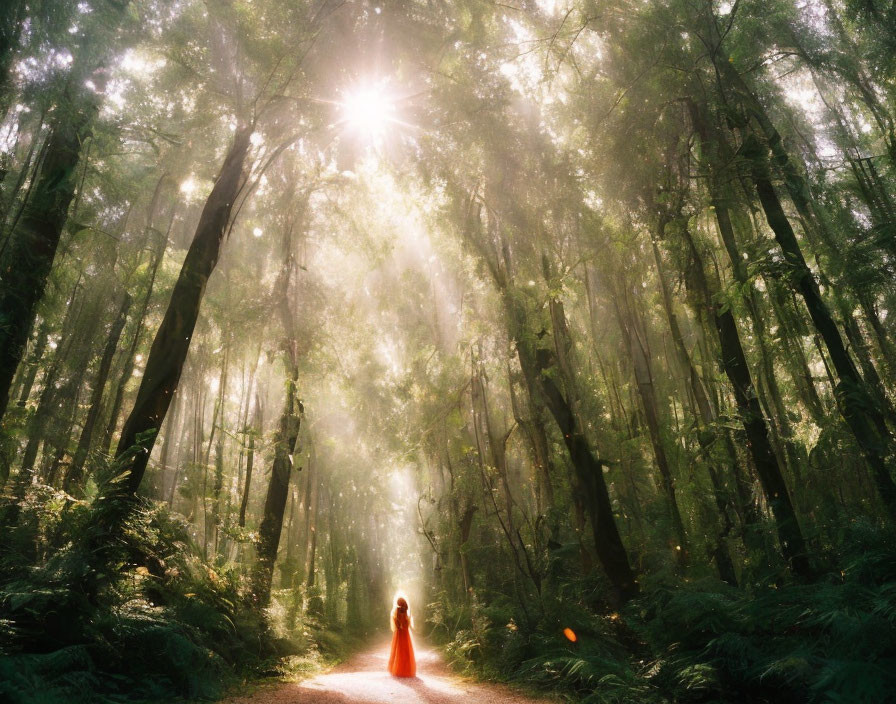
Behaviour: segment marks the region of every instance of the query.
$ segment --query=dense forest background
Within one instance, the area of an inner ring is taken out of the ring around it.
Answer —
[[[0,4],[0,520],[0,698],[16,703],[217,697],[234,678],[317,667],[385,626],[393,592],[407,592],[423,633],[465,671],[594,702],[893,702],[896,674],[896,252],[896,6],[885,0],[382,0],[6,0]]]

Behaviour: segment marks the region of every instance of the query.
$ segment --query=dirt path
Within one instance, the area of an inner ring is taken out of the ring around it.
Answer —
[[[250,695],[227,700],[226,704],[533,704],[544,704],[546,700],[532,699],[497,685],[467,681],[451,673],[437,651],[415,643],[418,677],[406,679],[392,677],[387,671],[389,642],[356,655],[332,670],[301,682],[284,685]]]

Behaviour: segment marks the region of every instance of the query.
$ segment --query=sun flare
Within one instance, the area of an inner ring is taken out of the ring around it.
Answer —
[[[382,137],[390,125],[399,123],[397,116],[397,109],[394,98],[389,93],[385,84],[381,83],[360,86],[348,92],[340,103],[342,115],[341,123],[345,125],[348,130],[355,134],[368,139],[378,139]]]

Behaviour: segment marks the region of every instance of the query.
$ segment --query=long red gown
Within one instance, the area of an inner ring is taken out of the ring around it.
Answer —
[[[393,675],[399,677],[416,677],[416,666],[413,646],[409,630],[410,620],[406,612],[396,612],[393,618],[393,636],[389,661],[389,672]]]

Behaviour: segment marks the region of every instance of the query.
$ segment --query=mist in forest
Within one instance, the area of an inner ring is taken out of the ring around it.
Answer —
[[[0,16],[0,700],[14,702],[211,701],[272,677],[296,683],[375,648],[386,636],[396,593],[410,600],[417,642],[435,650],[418,664],[422,685],[451,696],[451,675],[436,669],[582,702],[887,702],[896,690],[896,279],[896,6],[882,0],[426,0],[4,0]]]

